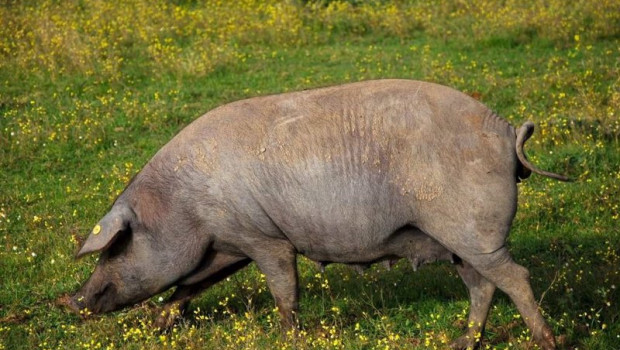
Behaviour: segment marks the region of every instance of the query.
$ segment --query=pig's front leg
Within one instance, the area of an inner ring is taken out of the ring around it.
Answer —
[[[251,260],[245,257],[214,251],[209,251],[201,264],[194,272],[179,282],[177,288],[167,301],[155,322],[154,326],[162,330],[171,328],[180,317],[182,316],[190,302],[194,297],[211,286],[234,273],[249,264]]]
[[[268,286],[273,296],[281,318],[281,324],[284,331],[291,329],[296,329],[299,325],[297,320],[298,306],[298,278],[296,262],[296,253],[294,248],[289,241],[276,239],[267,241],[257,249],[253,250],[251,258],[255,261],[257,265],[266,278]]]

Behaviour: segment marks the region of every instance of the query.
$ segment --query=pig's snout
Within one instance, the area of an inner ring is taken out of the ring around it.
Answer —
[[[92,284],[87,283],[86,285],[73,295],[65,295],[58,300],[60,304],[61,304],[68,308],[69,310],[83,318],[86,318],[91,315],[111,311],[117,308],[115,301],[116,289],[112,283],[108,283],[100,288],[93,288]]]
[[[88,315],[84,312],[85,306],[83,302],[83,297],[76,295],[71,296],[66,294],[57,299],[57,304],[66,308],[70,311],[79,316],[84,318]]]

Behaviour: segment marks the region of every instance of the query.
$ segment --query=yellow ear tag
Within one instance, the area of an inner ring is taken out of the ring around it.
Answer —
[[[93,228],[92,233],[92,234],[97,235],[101,230],[101,226],[98,224]]]

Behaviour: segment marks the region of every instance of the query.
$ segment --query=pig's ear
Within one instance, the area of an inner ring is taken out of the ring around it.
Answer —
[[[110,246],[121,232],[126,231],[133,216],[133,212],[127,206],[121,205],[115,205],[110,212],[104,216],[92,230],[89,236],[76,256],[77,259],[87,254],[104,250]]]

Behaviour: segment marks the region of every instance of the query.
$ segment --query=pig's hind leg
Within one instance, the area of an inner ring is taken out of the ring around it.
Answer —
[[[435,217],[427,215],[422,227],[426,233],[441,242],[444,246],[469,264],[481,275],[507,294],[515,304],[532,334],[534,341],[544,350],[555,349],[555,338],[540,312],[531,287],[529,271],[524,267],[514,262],[505,244],[516,208],[516,187],[514,183],[503,184],[499,182],[488,181],[479,187],[468,184],[466,191],[476,194],[466,198],[452,197],[444,203],[437,203],[449,208],[460,208],[449,217]]]
[[[554,335],[551,329],[547,324],[540,312],[530,284],[530,273],[526,268],[514,262],[507,249],[503,247],[496,252],[467,257],[476,270],[508,295],[517,307],[523,319],[532,333],[534,341],[544,350],[551,350],[556,348]]]
[[[417,271],[418,265],[441,260],[451,260],[456,266],[457,270],[468,290],[470,298],[470,309],[466,333],[451,343],[451,347],[455,349],[473,349],[479,344],[496,286],[479,273],[468,263],[457,257],[438,242],[415,227],[409,226],[398,231],[392,239],[391,249],[396,255],[407,258],[411,262],[413,269]]]
[[[468,289],[470,300],[470,308],[466,333],[452,342],[450,345],[452,349],[472,349],[477,348],[480,343],[495,289],[495,285],[481,275],[468,263],[462,260],[455,264],[458,272]]]
[[[250,260],[248,258],[215,251],[210,251],[205,257],[199,267],[193,271],[190,275],[179,281],[176,290],[169,298],[164,306],[155,322],[154,326],[163,330],[171,328],[175,323],[183,314],[192,299],[206,289],[249,264]]]

